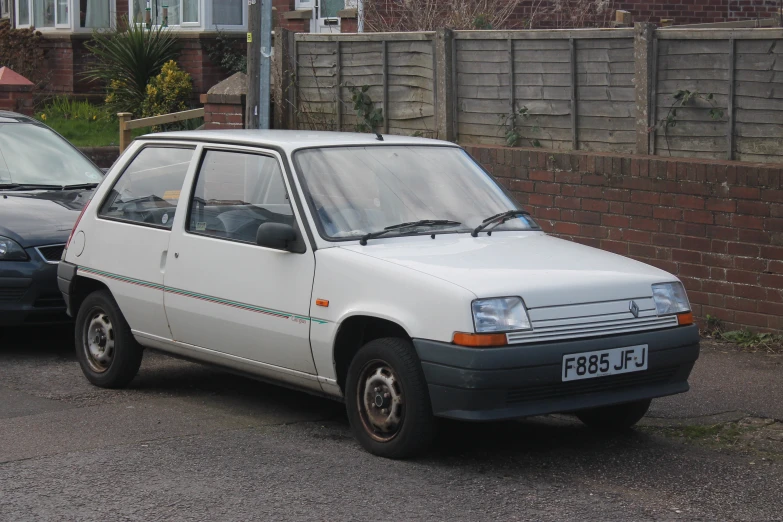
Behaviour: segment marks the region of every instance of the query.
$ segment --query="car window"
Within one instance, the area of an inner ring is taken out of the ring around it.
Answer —
[[[188,216],[188,230],[194,233],[252,243],[256,243],[256,234],[260,225],[267,222],[274,222],[294,225],[294,217],[279,163],[274,157],[249,153],[209,150],[206,154],[199,173]]]
[[[113,187],[99,212],[99,216],[155,225],[167,229],[171,229],[176,208],[185,177],[194,152],[193,149],[166,147],[146,147],[140,151],[121,175]]]

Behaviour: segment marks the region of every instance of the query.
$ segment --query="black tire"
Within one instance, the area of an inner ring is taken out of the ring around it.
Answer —
[[[369,342],[358,351],[348,369],[345,395],[348,418],[354,435],[365,449],[374,455],[394,459],[402,459],[420,455],[430,447],[436,432],[436,423],[432,411],[428,389],[418,356],[410,342],[399,338],[381,338]],[[385,432],[374,423],[385,416],[390,421]],[[368,407],[368,400],[373,403]]]
[[[651,399],[596,408],[592,409],[575,412],[576,416],[585,424],[589,427],[596,430],[606,432],[622,432],[628,430],[641,420],[647,412],[651,404]]]
[[[142,360],[143,348],[136,342],[127,323],[116,302],[108,290],[99,290],[86,297],[79,308],[75,326],[75,336],[76,354],[83,372],[87,379],[96,386],[107,388],[122,388],[127,386],[137,374]],[[100,349],[100,340],[101,336],[104,343],[102,353]]]

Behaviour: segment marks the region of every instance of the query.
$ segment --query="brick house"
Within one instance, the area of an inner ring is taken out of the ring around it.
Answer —
[[[89,94],[97,88],[83,80],[81,74],[91,57],[84,45],[93,31],[114,27],[126,17],[137,23],[144,23],[148,8],[152,24],[157,25],[163,23],[165,12],[168,25],[183,42],[178,64],[192,75],[195,95],[203,93],[230,74],[211,61],[208,56],[208,48],[214,43],[219,31],[231,39],[235,39],[240,49],[246,40],[248,0],[0,0],[1,18],[8,18],[14,27],[23,28],[33,27],[42,33],[47,51],[48,91],[72,94]],[[347,11],[354,16],[353,25],[341,23],[340,14],[345,15],[346,0],[321,0],[321,6],[317,0],[274,0],[277,26],[301,32],[317,31],[322,32],[340,31],[341,26],[347,25],[355,29],[355,9]]]

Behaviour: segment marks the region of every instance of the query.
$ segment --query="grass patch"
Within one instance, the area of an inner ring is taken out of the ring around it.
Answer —
[[[758,333],[746,329],[731,331],[725,331],[721,319],[707,315],[703,330],[701,332],[703,336],[719,341],[723,341],[733,343],[743,350],[750,352],[761,352],[769,354],[783,354],[783,335],[767,333]]]
[[[747,330],[739,330],[737,331],[722,332],[718,334],[717,339],[731,342],[736,344],[744,350],[754,352],[763,352],[771,354],[778,354],[783,353],[783,335],[772,334],[768,333],[758,333]]]
[[[37,118],[59,133],[75,146],[81,147],[119,146],[119,121],[88,121],[75,119],[53,118],[48,117],[45,119]],[[132,137],[135,138],[142,135],[151,133],[151,127],[132,130]]]
[[[88,147],[115,146],[119,145],[119,122],[115,117],[107,113],[103,106],[97,106],[85,101],[76,101],[63,97],[53,99],[35,114],[36,118],[52,128],[77,147]],[[203,124],[203,118],[199,118],[182,122],[163,127],[172,127],[172,130],[193,130]],[[153,132],[151,127],[131,130],[133,138]]]

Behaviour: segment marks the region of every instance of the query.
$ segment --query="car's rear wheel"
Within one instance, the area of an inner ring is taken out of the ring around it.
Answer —
[[[107,388],[119,388],[127,386],[136,375],[141,364],[143,349],[134,339],[130,329],[115,300],[107,290],[99,290],[89,295],[82,303],[76,318],[75,339],[77,356],[83,372],[89,381],[95,385]]]
[[[436,426],[431,407],[428,390],[420,363],[413,347],[409,341],[398,338],[383,338],[369,342],[359,350],[349,366],[345,392],[348,417],[355,437],[366,450],[378,456],[399,459],[415,456],[425,451],[433,441]]]
[[[639,422],[647,412],[651,404],[651,399],[596,408],[575,412],[576,416],[585,424],[589,427],[600,431],[611,432],[621,432],[629,429]]]

